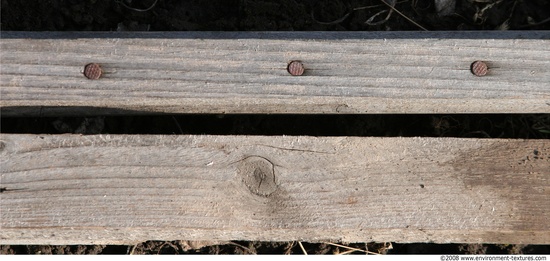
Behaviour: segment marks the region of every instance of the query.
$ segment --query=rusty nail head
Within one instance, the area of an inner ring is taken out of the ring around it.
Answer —
[[[84,69],[84,76],[88,78],[88,79],[95,80],[99,79],[102,75],[103,72],[101,67],[99,64],[95,63],[90,63],[86,65]]]
[[[299,61],[292,61],[288,64],[287,69],[287,70],[291,75],[296,76],[298,76],[303,75],[303,74],[305,70],[304,65]]]
[[[485,76],[488,72],[488,67],[486,63],[482,61],[476,61],[471,64],[471,69],[470,67],[472,74],[473,74],[477,76]]]

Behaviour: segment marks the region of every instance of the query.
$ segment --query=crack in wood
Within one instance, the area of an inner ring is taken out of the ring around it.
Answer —
[[[334,152],[316,151],[312,150],[296,149],[280,147],[268,145],[262,144],[253,144],[251,145],[246,145],[249,146],[260,146],[272,148],[277,149],[285,150],[290,151],[307,152],[313,153],[328,154],[335,154]]]
[[[25,188],[13,189],[12,189],[5,187],[0,187],[0,193],[8,192],[13,191],[26,190]]]

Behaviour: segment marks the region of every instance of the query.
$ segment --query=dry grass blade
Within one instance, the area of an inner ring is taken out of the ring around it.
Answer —
[[[388,10],[382,10],[369,18],[365,23],[372,26],[380,25],[388,21],[391,16],[391,15],[393,12],[393,10],[389,10],[389,13]],[[388,14],[385,19],[382,20],[377,22],[373,22],[374,19],[385,12],[388,12]]]
[[[385,5],[383,4],[378,4],[376,5],[364,6],[353,8],[352,11],[359,11],[361,10],[375,8],[382,7]],[[408,2],[406,1],[400,1],[398,2],[394,3],[397,4]]]
[[[184,133],[177,119],[173,116],[172,117],[172,118],[180,134],[184,134]]]
[[[315,16],[314,12],[312,9],[311,14],[312,20],[319,24],[328,25],[337,24],[342,22],[349,17],[349,15],[353,12],[349,12],[347,13],[342,17],[333,21],[329,22],[323,22],[316,19]]]
[[[357,7],[352,9],[343,16],[333,21],[327,22],[320,21],[315,18],[315,14],[313,10],[311,12],[311,16],[313,21],[319,24],[327,25],[331,25],[340,23],[342,22],[350,16],[353,12],[368,9],[382,7],[385,5],[381,4],[377,4],[379,5],[374,5]],[[383,10],[369,18],[366,23],[370,25],[377,25],[382,24],[388,20],[393,10],[390,10],[389,14],[388,15],[384,20],[374,23],[372,23],[375,17],[376,17],[383,13],[388,12],[387,10]],[[392,2],[388,3],[394,5],[396,4],[395,0],[387,0]],[[400,2],[396,2],[399,3],[403,3],[407,1],[402,1]],[[383,3],[385,4],[389,4],[385,2]]]
[[[369,254],[377,255],[381,255],[378,253],[372,252],[370,251],[357,248],[355,248],[339,244],[327,242],[322,242],[322,243],[326,244],[343,248],[350,250],[362,252]]]
[[[130,255],[134,255],[135,254],[135,250],[140,243],[136,243],[138,244],[133,245],[131,249],[128,254]]]
[[[542,25],[542,24],[550,22],[550,17],[548,18],[543,20],[539,22],[536,22],[532,21],[528,24],[517,27],[519,28],[524,28],[529,27]]]
[[[241,248],[250,254],[256,255],[257,253],[249,248],[234,242],[229,242],[230,245],[233,245]]]
[[[346,255],[356,252],[356,250],[349,250],[336,254],[339,255]]]
[[[391,242],[385,242],[383,246],[384,247],[379,248],[379,253],[384,254],[386,254],[388,251],[393,249],[393,246]]]
[[[163,244],[159,246],[156,254],[158,255],[161,254],[162,249],[166,246],[168,246],[172,248],[176,253],[179,253],[178,249],[179,248],[170,242],[164,242]]]
[[[393,12],[393,9],[388,10],[383,10],[370,17],[365,23],[372,26],[380,25],[386,23],[390,18]],[[385,5],[392,6],[392,7],[395,6],[396,2],[395,0],[382,0],[382,1]],[[387,16],[382,20],[377,22],[373,22],[375,18],[384,13],[385,13],[388,12]]]
[[[304,255],[308,255],[307,251],[305,249],[300,241],[297,242],[300,247],[302,250],[304,254]]]
[[[384,3],[386,5],[401,16],[421,29],[425,31],[429,31],[428,30],[411,19],[399,11],[394,7],[386,2],[387,1],[381,0],[383,4]]]
[[[116,3],[120,4],[126,8],[130,10],[132,10],[138,12],[146,12],[150,10],[155,7],[158,1],[159,0],[155,0],[148,8],[142,9],[135,8],[131,7],[126,4],[125,4],[123,0],[115,0]]]
[[[296,242],[294,240],[293,242],[289,242],[285,250],[284,255],[290,255],[292,251],[292,249],[294,246]]]

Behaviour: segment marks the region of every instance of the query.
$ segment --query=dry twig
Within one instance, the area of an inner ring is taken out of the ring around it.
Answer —
[[[379,255],[379,253],[372,252],[370,251],[357,248],[355,248],[339,244],[327,242],[322,242],[325,244],[326,244],[343,248],[350,250],[356,251],[363,252],[368,254]]]

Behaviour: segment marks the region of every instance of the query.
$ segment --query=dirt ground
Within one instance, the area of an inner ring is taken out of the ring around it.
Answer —
[[[468,115],[463,115],[183,115],[137,116],[128,117],[120,116],[76,117],[47,117],[3,118],[0,127],[0,133],[31,133],[35,134],[46,133],[56,134],[65,133],[92,134],[186,134],[235,135],[298,135],[321,136],[340,136],[417,137],[508,138],[537,139],[550,139],[550,114],[522,114],[502,115],[482,114]]]
[[[186,241],[173,241],[169,242],[155,241],[149,241],[131,246],[80,245],[70,246],[51,246],[47,245],[33,246],[0,246],[0,254],[128,254],[138,255],[143,254],[217,254],[296,254],[303,255],[304,251],[309,254],[326,254],[330,255],[347,254],[358,254],[362,255],[369,254],[549,254],[550,246],[540,245],[501,245],[479,244],[413,244],[379,243],[366,243],[344,244],[336,246],[340,244],[316,243],[301,243],[304,249],[300,247],[298,242],[257,242],[239,241],[231,242],[221,245],[206,246],[197,248],[197,245]]]
[[[392,10],[381,0],[214,0],[208,1],[190,0],[1,0],[1,30],[38,31],[288,31],[334,31],[473,30],[550,30],[550,0],[456,0],[456,9],[447,16],[437,15],[433,0],[404,0],[395,2],[395,7],[402,15]],[[538,115],[323,115],[182,115],[110,117],[1,118],[1,133],[161,134],[288,135],[343,136],[408,136],[550,139],[550,114]],[[338,246],[325,243],[302,243],[303,250],[298,242],[231,242],[210,246],[184,241],[161,242],[149,241],[134,246],[105,246],[101,245],[83,246],[0,246],[0,254],[255,254],[303,254],[304,250],[310,254],[341,254],[351,249],[353,254],[363,254],[367,251],[384,254],[449,254],[453,253],[472,254],[550,254],[550,245],[438,244],[361,243]]]
[[[194,0],[181,1],[177,0],[40,0],[27,1],[19,0],[2,0],[2,19],[1,30],[69,31],[114,31],[118,30],[185,31],[212,30],[237,31],[268,31],[272,30],[287,31],[291,30],[298,31],[323,30],[330,31],[346,30],[350,31],[379,30],[421,30],[420,26],[430,30],[550,30],[550,2],[546,0],[456,0],[456,9],[450,15],[442,17],[437,15],[433,0],[403,0],[395,2],[395,8],[418,25],[416,25],[395,12],[384,22],[389,8],[380,0],[215,0],[208,1]],[[143,10],[153,6],[149,11]]]

